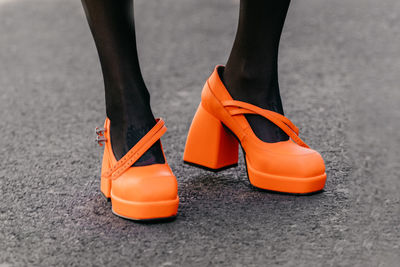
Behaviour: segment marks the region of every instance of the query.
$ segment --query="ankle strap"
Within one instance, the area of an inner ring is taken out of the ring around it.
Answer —
[[[222,101],[223,107],[237,107],[228,109],[229,113],[233,116],[237,115],[250,114],[256,114],[260,115],[269,120],[276,125],[281,129],[295,142],[299,145],[303,147],[309,148],[309,146],[298,136],[299,130],[289,119],[282,115],[278,113],[269,110],[263,109],[259,107],[245,102],[234,100],[227,100]]]
[[[156,123],[154,127],[134,146],[113,166],[106,172],[101,176],[107,179],[115,180],[134,164],[153,144],[161,138],[161,136],[165,133],[167,129],[164,122],[161,118],[158,118]]]

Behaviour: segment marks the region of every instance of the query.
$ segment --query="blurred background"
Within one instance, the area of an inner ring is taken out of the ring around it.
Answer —
[[[324,193],[306,197],[273,194],[254,190],[246,179],[244,165],[216,174],[182,165],[182,156],[187,130],[200,99],[201,88],[216,64],[225,64],[230,51],[237,25],[239,0],[135,0],[135,13],[139,55],[143,74],[152,96],[152,104],[155,114],[165,119],[169,130],[163,138],[166,156],[178,179],[181,203],[177,220],[164,224],[138,224],[114,216],[99,192],[101,150],[95,144],[94,128],[102,124],[105,116],[103,83],[96,50],[79,0],[0,0],[0,233],[0,266],[43,265],[74,265],[203,266],[207,265],[236,266],[246,265],[321,266],[397,266],[400,259],[400,156],[400,89],[400,1],[346,0],[292,0],[281,41],[280,56],[280,82],[284,106],[287,116],[300,127],[302,136],[310,146],[322,153],[327,165],[328,182]]]

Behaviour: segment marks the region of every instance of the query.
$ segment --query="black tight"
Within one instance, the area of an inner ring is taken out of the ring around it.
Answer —
[[[111,142],[115,156],[118,160],[129,151],[155,124],[155,119],[152,113],[150,105],[150,96],[143,79],[140,68],[136,47],[136,42],[132,0],[82,0],[82,1],[98,52],[102,69],[105,87],[106,109],[107,116],[111,122]],[[137,166],[158,163],[163,163],[164,159],[159,142],[152,146],[134,165]]]
[[[150,97],[142,76],[137,55],[135,31],[133,12],[133,0],[82,0],[88,22],[94,38],[101,64],[105,86],[106,108],[107,115],[111,122],[111,142],[116,158],[119,159],[151,129],[155,122],[150,105]],[[283,114],[283,110],[279,92],[277,68],[277,60],[279,41],[290,0],[270,0],[266,1],[246,0],[241,0],[239,25],[234,45],[222,77],[227,88],[234,99],[245,101]],[[280,129],[262,117],[251,115],[246,115],[251,126],[258,137],[267,142],[274,142],[289,138]],[[164,159],[159,141],[136,162],[134,166],[163,163]]]
[[[253,104],[257,106],[283,114],[283,110],[279,91],[277,63],[279,43],[290,0],[270,0],[266,1],[242,0],[240,3],[240,12],[238,28],[234,44],[223,74],[224,83],[233,98]],[[279,128],[263,117],[256,115],[246,115],[247,120],[255,133],[260,139],[266,142],[274,142],[287,140],[288,136]]]

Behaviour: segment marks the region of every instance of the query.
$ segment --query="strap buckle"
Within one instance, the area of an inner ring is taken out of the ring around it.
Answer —
[[[97,142],[99,146],[103,146],[107,140],[107,138],[105,138],[104,134],[106,130],[105,128],[100,127],[96,127],[95,131],[97,136],[95,141]]]
[[[105,128],[101,127],[97,127],[96,126],[95,131],[98,136],[104,136],[104,134],[106,130]]]
[[[96,142],[97,142],[99,146],[103,146],[107,140],[104,136],[97,136],[96,138]]]

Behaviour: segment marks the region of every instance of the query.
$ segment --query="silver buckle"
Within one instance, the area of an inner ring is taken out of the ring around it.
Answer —
[[[104,134],[106,130],[105,128],[100,127],[96,127],[95,131],[98,136],[104,136]]]
[[[104,136],[100,136],[100,135],[96,137],[96,142],[97,142],[99,146],[103,146],[104,144],[107,140]]]
[[[104,144],[107,140],[104,136],[104,134],[106,130],[105,128],[97,127],[96,127],[95,131],[97,135],[96,139],[96,143],[97,142],[99,146],[103,146]]]

